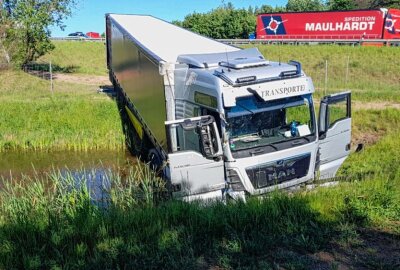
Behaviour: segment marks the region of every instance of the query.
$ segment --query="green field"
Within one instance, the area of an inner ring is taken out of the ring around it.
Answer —
[[[107,76],[105,64],[105,45],[100,42],[55,42],[56,47],[54,51],[40,59],[40,62],[51,61],[56,71],[71,75],[73,80],[69,81],[55,81],[55,90],[53,95],[50,91],[50,82],[18,71],[1,71],[0,76],[0,101],[2,105],[0,109],[0,151],[8,149],[33,149],[52,150],[64,148],[78,150],[105,148],[110,149],[120,148],[124,145],[115,103],[109,99],[96,93],[97,86],[84,84],[80,78],[86,79],[93,75],[94,85],[98,76]],[[286,61],[293,59],[300,61],[306,73],[312,77],[316,87],[317,97],[324,96],[325,60],[328,60],[328,93],[338,92],[344,89],[351,89],[353,93],[353,100],[360,103],[367,101],[373,109],[376,103],[384,102],[388,104],[400,102],[400,80],[398,74],[400,63],[400,52],[399,48],[383,47],[379,48],[373,47],[327,46],[265,46],[259,47],[267,59]],[[371,128],[372,136],[360,134],[359,130],[365,129],[364,124],[354,121],[354,137],[363,141],[374,141],[383,134],[381,129]],[[346,84],[345,80],[347,59],[349,59],[349,75]]]
[[[103,149],[121,149],[125,146],[117,107],[115,102],[105,95],[97,93],[98,87],[84,84],[54,81],[54,93],[51,93],[50,82],[25,73],[21,71],[8,70],[0,72],[0,151],[11,150],[80,150]]]
[[[86,185],[88,178],[73,184],[70,176],[56,172],[51,173],[50,177],[25,178],[20,182],[4,179],[0,193],[0,269],[122,268],[135,269],[344,269],[400,269],[398,246],[400,242],[400,137],[397,132],[400,122],[400,110],[389,106],[399,102],[400,79],[399,74],[400,49],[388,48],[321,46],[263,46],[259,49],[271,60],[298,60],[302,62],[305,72],[312,76],[317,89],[317,96],[323,96],[325,58],[329,61],[329,93],[348,88],[354,92],[353,125],[353,142],[365,142],[365,150],[349,156],[339,173],[346,180],[333,187],[299,191],[293,194],[275,192],[266,198],[249,198],[247,203],[212,204],[207,206],[160,200],[152,188],[163,189],[158,179],[144,168],[125,172],[129,180],[122,181],[120,176],[110,173],[113,184],[110,193],[101,200],[94,202],[92,191]],[[78,79],[72,82],[55,80],[54,94],[50,92],[50,82],[20,71],[10,70],[0,72],[0,151],[10,150],[119,149],[123,147],[123,138],[116,103],[107,96],[97,93],[97,87],[80,82],[80,76],[107,76],[103,43],[75,42],[56,42],[56,50],[42,59],[53,63],[60,72],[69,72]],[[344,82],[346,59],[350,55],[348,83]]]
[[[50,62],[62,71],[74,74],[101,75],[107,75],[106,58],[106,47],[104,42],[92,42],[78,41],[76,42],[54,41],[55,48],[53,51],[39,59],[39,61]]]

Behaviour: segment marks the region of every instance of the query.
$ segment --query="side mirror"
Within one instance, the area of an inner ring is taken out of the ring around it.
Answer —
[[[203,154],[206,158],[214,158],[220,155],[219,151],[219,147],[216,138],[217,134],[215,134],[213,123],[206,125],[201,125],[197,127],[197,132],[199,135],[201,150]]]
[[[328,127],[328,104],[324,102],[321,102],[319,114],[319,135],[320,139],[321,139],[325,138]]]

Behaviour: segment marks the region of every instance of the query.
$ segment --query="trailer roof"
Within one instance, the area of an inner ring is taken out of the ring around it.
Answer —
[[[176,62],[179,55],[189,54],[218,53],[236,51],[240,49],[214,40],[200,35],[184,29],[167,22],[151,16],[145,15],[133,15],[109,14],[110,17],[123,28],[124,28],[127,33],[145,49],[158,58],[167,62]]]

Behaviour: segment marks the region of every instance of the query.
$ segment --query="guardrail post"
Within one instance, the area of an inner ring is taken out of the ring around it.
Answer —
[[[324,94],[326,97],[327,92],[328,76],[328,60],[325,60],[325,81]]]
[[[347,90],[347,86],[349,71],[349,61],[350,57],[348,54],[347,58],[346,67],[345,83],[345,87]]]
[[[53,96],[54,91],[52,90],[54,90],[53,87],[54,87],[53,84],[53,77],[52,68],[52,64],[50,60],[49,65],[49,71],[50,75],[49,73],[50,79],[50,85],[51,89],[50,89]]]

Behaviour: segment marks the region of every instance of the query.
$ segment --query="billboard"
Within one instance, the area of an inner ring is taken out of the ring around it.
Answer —
[[[360,10],[356,11],[344,11],[322,12],[283,13],[261,14],[257,18],[257,26],[256,33],[258,39],[377,39],[382,38],[382,33],[384,26],[385,16],[385,12],[378,10]]]

